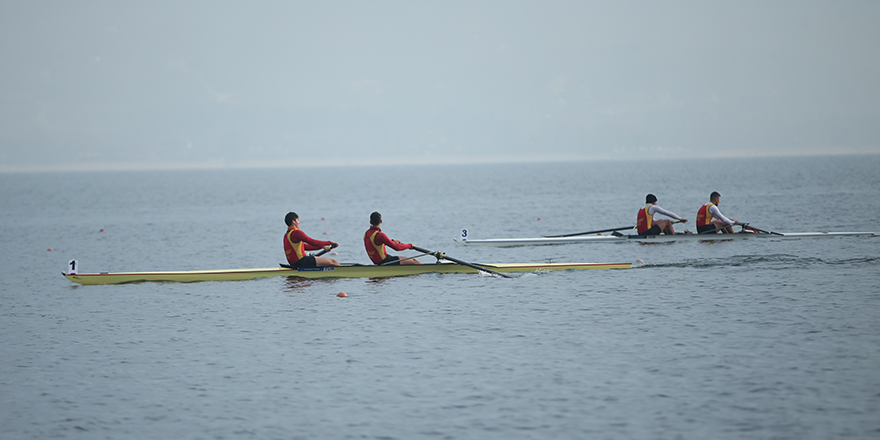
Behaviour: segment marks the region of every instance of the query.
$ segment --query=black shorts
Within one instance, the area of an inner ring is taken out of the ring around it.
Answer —
[[[711,224],[707,225],[697,226],[697,233],[700,234],[705,234],[716,233],[717,229],[715,225],[714,224]]]
[[[291,265],[291,267],[299,267],[306,268],[317,267],[317,263],[314,256],[309,255],[299,259],[296,263]]]
[[[388,256],[380,262],[379,265],[398,265],[400,264],[399,260],[401,259],[397,256]]]
[[[654,224],[653,226],[646,231],[639,235],[658,235],[661,233],[661,229],[658,225]]]

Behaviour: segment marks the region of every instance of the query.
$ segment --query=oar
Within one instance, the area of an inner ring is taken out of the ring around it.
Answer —
[[[585,232],[566,234],[558,235],[544,236],[544,238],[551,238],[566,237],[584,235],[594,234],[599,233],[616,231],[630,229],[634,228],[636,226],[630,226],[626,227],[614,228],[609,229],[589,231]]]
[[[733,226],[737,226],[738,225],[744,228],[749,228],[748,223],[736,222],[730,225],[725,225],[722,229]],[[704,231],[702,232],[698,232],[698,235],[713,235],[718,233],[719,229],[715,228],[717,229]]]
[[[747,223],[740,223],[740,224],[743,228],[747,228],[755,231],[774,235],[783,236],[784,236],[784,234],[771,231],[768,231],[756,228],[751,226]]]
[[[385,262],[378,265],[381,266],[394,264],[398,264],[408,260],[415,259],[429,254],[427,253],[422,253],[422,254],[411,257]]]
[[[428,250],[413,245],[412,249],[426,254],[430,254],[434,256],[439,259],[445,259],[456,263],[462,265],[473,268],[479,271],[487,272],[489,273],[507,278],[513,278],[513,276],[493,271],[483,267],[470,263],[450,257],[442,253]]]

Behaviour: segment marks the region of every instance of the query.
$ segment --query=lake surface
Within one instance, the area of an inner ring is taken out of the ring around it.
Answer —
[[[631,225],[648,192],[658,195],[659,205],[692,220],[711,191],[720,191],[722,213],[760,228],[781,232],[880,231],[880,156],[833,157],[348,168],[0,174],[0,268],[0,438],[361,439],[545,439],[549,438],[646,439],[877,439],[880,427],[880,238],[833,238],[769,241],[578,244],[511,248],[465,247],[453,241],[465,227],[473,238],[531,237]],[[509,279],[467,274],[436,274],[384,279],[301,280],[281,277],[239,282],[151,283],[110,286],[75,286],[60,275],[74,258],[85,272],[272,267],[283,261],[283,217],[289,211],[299,212],[305,233],[341,243],[334,258],[344,262],[368,263],[362,240],[372,211],[382,211],[387,235],[472,262],[645,262],[632,270],[528,273]]]

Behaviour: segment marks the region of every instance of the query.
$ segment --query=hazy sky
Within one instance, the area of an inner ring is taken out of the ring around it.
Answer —
[[[460,1],[326,1],[304,2],[280,1],[0,1],[0,170],[344,164],[644,158],[880,152],[880,2],[876,1]]]

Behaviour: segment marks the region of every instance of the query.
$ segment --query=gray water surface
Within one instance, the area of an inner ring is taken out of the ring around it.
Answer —
[[[712,190],[721,192],[724,215],[764,228],[786,232],[875,230],[880,208],[880,157],[855,157],[667,162],[616,162],[284,170],[227,170],[184,172],[2,174],[0,314],[0,436],[4,438],[185,438],[190,439],[411,438],[872,439],[880,437],[880,238],[830,238],[774,242],[768,241],[581,244],[503,249],[461,246],[451,240],[466,226],[474,238],[526,237],[620,226],[632,222],[648,191],[657,194],[662,206],[691,219]],[[389,236],[475,262],[583,261],[594,262],[645,261],[635,269],[524,274],[512,279],[463,274],[434,274],[388,279],[301,280],[281,277],[238,282],[77,286],[60,276],[69,259],[77,259],[83,272],[271,267],[282,261],[283,215],[296,210],[308,235],[340,242],[337,260],[367,263],[362,238],[371,211],[382,211]]]

